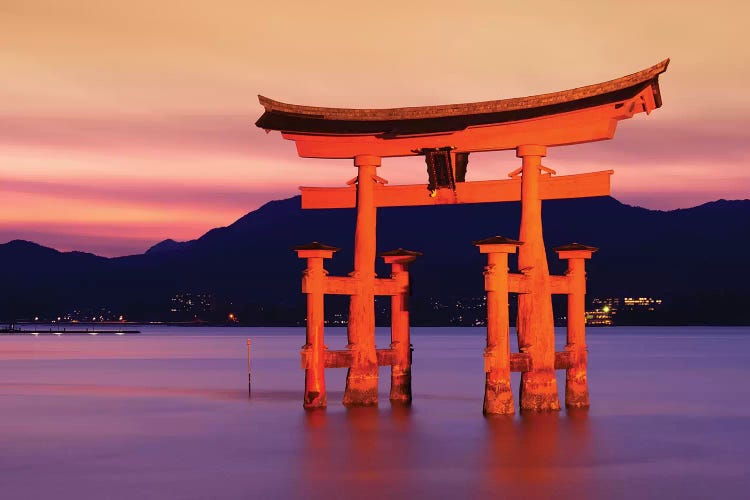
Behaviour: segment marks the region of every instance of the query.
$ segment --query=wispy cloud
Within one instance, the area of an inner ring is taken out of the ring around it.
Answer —
[[[104,205],[120,205],[125,204],[146,205],[157,210],[161,208],[221,211],[233,211],[253,209],[275,197],[287,197],[290,193],[284,190],[275,191],[271,188],[245,188],[228,185],[211,185],[172,183],[151,183],[127,181],[115,182],[104,180],[97,180],[86,182],[53,182],[40,180],[17,179],[0,177],[0,184],[6,196],[13,194],[28,196],[30,200],[36,198],[56,199],[60,201],[71,200],[91,201]]]
[[[583,2],[576,8],[551,0],[532,5],[521,2],[484,2],[456,11],[454,3],[432,1],[361,3],[337,0],[322,7],[316,2],[288,1],[281,16],[278,4],[229,0],[210,5],[176,0],[115,2],[91,0],[5,0],[0,7],[3,47],[0,56],[4,77],[0,90],[0,236],[28,235],[60,248],[99,249],[108,255],[130,252],[152,240],[195,237],[212,227],[226,224],[270,199],[295,194],[297,185],[341,185],[355,174],[350,161],[299,159],[292,143],[257,129],[253,123],[262,111],[255,97],[258,92],[287,102],[325,106],[384,107],[479,101],[548,92],[608,80],[672,57],[670,68],[661,78],[664,108],[620,124],[615,141],[552,149],[545,163],[562,174],[614,168],[613,194],[629,202],[659,208],[695,205],[709,199],[746,197],[750,191],[747,146],[750,142],[750,69],[750,42],[746,25],[750,4],[737,1],[717,9],[679,1]],[[472,155],[468,179],[502,178],[519,164],[511,151]],[[395,183],[424,182],[425,168],[420,157],[385,160],[379,174]],[[634,23],[633,12],[649,12]]]

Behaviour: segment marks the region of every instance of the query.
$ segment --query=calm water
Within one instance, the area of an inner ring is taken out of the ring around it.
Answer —
[[[394,497],[455,498],[747,498],[750,490],[750,328],[614,328],[589,330],[591,411],[485,419],[481,414],[483,387],[482,356],[483,329],[414,329],[414,406],[409,410],[391,408],[387,400],[388,369],[381,369],[381,408],[349,411],[340,406],[345,370],[327,370],[330,406],[326,412],[305,413],[301,406],[303,378],[298,353],[304,337],[303,329],[186,328],[146,327],[140,336],[0,337],[0,499],[92,498],[371,498]],[[253,398],[248,400],[246,392],[246,337],[253,340]],[[327,329],[328,348],[342,348],[346,341],[343,329]],[[387,347],[387,328],[378,333],[379,346]]]

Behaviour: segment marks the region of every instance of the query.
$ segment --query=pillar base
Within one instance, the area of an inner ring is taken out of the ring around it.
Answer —
[[[587,375],[587,351],[585,349],[579,349],[571,350],[572,365],[566,371],[565,407],[569,408],[587,408],[590,406]]]
[[[520,407],[522,411],[532,411],[536,412],[557,411],[561,410],[557,390],[557,385],[555,377],[554,370],[550,369],[522,373],[520,391]]]
[[[377,406],[378,402],[378,366],[364,369],[360,368],[349,368],[347,375],[346,386],[343,399],[344,406],[350,407]]]
[[[303,400],[303,406],[305,409],[324,408],[327,406],[327,395],[324,383],[320,385],[320,380],[315,380],[312,373],[306,370],[305,379],[305,390]]]
[[[511,415],[515,413],[515,408],[510,381],[508,380],[494,382],[490,381],[490,375],[488,372],[485,387],[485,392],[483,410],[483,415]]]
[[[395,373],[396,370],[394,366],[394,372],[391,377],[391,386],[389,398],[391,402],[395,402],[401,404],[411,404],[412,400],[411,379],[411,369],[404,370],[400,373]]]
[[[306,409],[327,408],[327,397],[325,393],[321,394],[321,393],[312,391],[308,392],[306,390],[304,397],[303,406]]]
[[[566,370],[566,381],[565,406],[569,408],[588,408],[590,405],[587,376],[585,367],[579,367]]]

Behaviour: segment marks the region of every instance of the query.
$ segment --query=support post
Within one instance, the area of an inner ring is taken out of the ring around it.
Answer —
[[[575,243],[555,248],[559,258],[567,261],[568,266],[566,274],[570,280],[570,292],[567,296],[567,342],[565,350],[569,352],[571,362],[566,371],[565,405],[569,408],[588,408],[590,404],[587,377],[587,350],[585,336],[585,304],[586,284],[585,261],[590,258],[597,248]]]
[[[487,304],[487,337],[484,355],[486,376],[483,409],[484,415],[511,415],[515,412],[510,375],[510,350],[508,297],[509,291],[508,268],[508,253],[514,253],[522,242],[498,236],[473,242],[478,246],[481,253],[487,254],[488,262],[484,273]]]
[[[531,291],[525,294],[519,294],[517,325],[519,351],[530,354],[532,361],[532,371],[521,373],[520,399],[521,410],[538,411],[558,411],[560,407],[554,370],[555,349],[554,344],[554,321],[551,297],[551,285],[542,232],[542,209],[539,188],[541,173],[541,158],[546,156],[546,146],[534,145],[522,145],[517,148],[517,156],[522,158],[521,209],[521,219],[519,239],[525,243],[519,250],[518,265],[520,271],[526,275]]]
[[[378,402],[378,367],[375,342],[375,313],[374,308],[376,241],[376,208],[375,201],[376,169],[380,164],[380,157],[361,155],[354,158],[354,164],[358,167],[357,188],[357,210],[354,252],[354,270],[352,274],[356,281],[356,293],[351,296],[350,303],[348,327],[348,347],[352,352],[352,366],[348,369],[343,404],[347,406],[375,406]]]
[[[327,407],[327,396],[325,382],[325,352],[327,348],[324,343],[324,281],[327,274],[323,266],[323,260],[329,258],[340,249],[314,242],[307,245],[295,247],[298,257],[307,259],[307,266],[303,275],[302,291],[307,297],[306,343],[302,348],[302,360],[305,371],[305,388],[303,400],[303,407],[307,409],[322,408]]]
[[[250,339],[247,339],[247,397],[251,397],[253,394],[253,387],[252,380],[250,376]]]
[[[396,363],[391,366],[391,386],[389,399],[393,403],[408,405],[412,403],[411,376],[411,357],[410,326],[408,302],[409,292],[409,280],[408,265],[416,259],[422,253],[400,249],[381,253],[385,263],[391,265],[391,278],[397,281],[401,287],[401,294],[391,296],[391,346],[396,358]]]

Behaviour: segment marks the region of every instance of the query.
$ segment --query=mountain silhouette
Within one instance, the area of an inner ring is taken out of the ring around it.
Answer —
[[[106,308],[126,314],[131,319],[168,319],[170,298],[179,293],[208,293],[220,307],[241,311],[255,323],[297,323],[305,318],[299,280],[304,266],[291,247],[315,240],[342,248],[325,266],[331,274],[344,275],[352,270],[355,210],[301,210],[299,196],[266,204],[226,227],[213,229],[194,241],[163,240],[141,255],[105,258],[82,252],[61,252],[29,242],[15,240],[0,246],[0,275],[4,276],[0,294],[0,321],[37,316],[52,317],[77,308]],[[669,306],[664,321],[680,323],[749,323],[750,273],[746,251],[750,245],[750,200],[719,200],[688,209],[657,211],[626,205],[610,197],[544,201],[543,208],[544,237],[548,249],[575,241],[601,248],[587,264],[588,297],[627,296],[661,296]],[[401,247],[424,253],[411,267],[416,321],[428,322],[429,304],[483,295],[483,269],[486,257],[479,253],[472,241],[495,235],[518,237],[520,203],[490,203],[378,209],[378,252]],[[550,271],[557,274],[564,272],[564,263],[549,249]],[[331,298],[332,310],[343,310],[342,298]],[[388,268],[379,262],[378,275],[388,276]],[[511,271],[517,269],[511,258]]]

